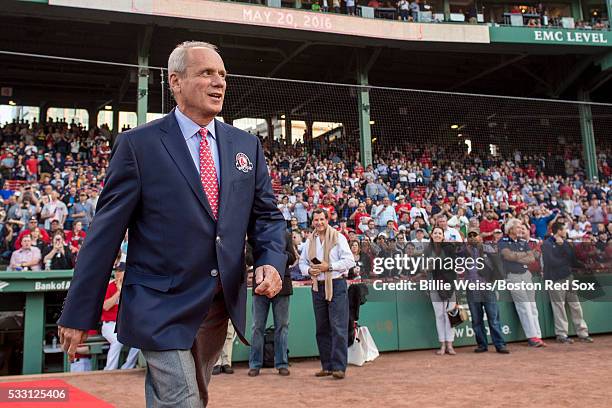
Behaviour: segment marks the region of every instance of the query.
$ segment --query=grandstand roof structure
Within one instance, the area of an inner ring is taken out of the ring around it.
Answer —
[[[234,74],[351,84],[355,84],[358,70],[367,66],[369,84],[376,86],[533,97],[575,99],[578,87],[596,87],[590,98],[595,101],[612,102],[611,48],[585,45],[506,43],[470,41],[468,34],[463,41],[422,41],[428,34],[421,29],[421,41],[402,41],[394,39],[356,36],[320,31],[291,30],[270,25],[241,24],[168,16],[56,6],[43,1],[1,1],[0,53],[0,85],[13,87],[13,97],[20,105],[39,104],[42,99],[57,106],[79,106],[99,109],[111,102],[122,110],[135,110],[137,87],[137,67],[33,57],[9,52],[131,64],[138,64],[139,46],[149,48],[149,66],[163,67],[173,46],[184,40],[205,40],[219,46],[229,72]],[[158,71],[152,71],[149,80],[149,112],[161,112],[161,77]],[[398,24],[394,22],[372,20],[373,24]],[[262,6],[249,6],[257,11],[271,8]],[[254,103],[243,97],[241,102],[249,106]]]

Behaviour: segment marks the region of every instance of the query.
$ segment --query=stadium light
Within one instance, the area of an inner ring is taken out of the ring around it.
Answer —
[[[110,105],[106,105],[105,108],[105,110],[112,110],[112,106]]]
[[[375,124],[375,121],[371,120],[369,122],[370,126],[371,125]]]
[[[463,135],[464,134],[460,133],[459,132],[458,137],[462,137]]]
[[[459,127],[460,126],[456,124],[452,124],[454,125],[451,125],[451,129],[458,129]]]
[[[281,119],[285,119],[285,115],[281,115],[280,117]]]
[[[8,104],[11,106],[16,106],[16,104],[13,100],[9,100]]]
[[[376,137],[371,140],[372,143],[376,142],[377,138]]]

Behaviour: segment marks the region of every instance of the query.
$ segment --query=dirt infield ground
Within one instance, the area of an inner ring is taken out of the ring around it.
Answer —
[[[251,378],[246,375],[247,365],[238,364],[234,375],[223,374],[212,378],[210,407],[272,407],[277,406],[330,408],[348,407],[355,408],[380,406],[385,407],[450,407],[457,408],[488,407],[612,407],[612,336],[596,336],[594,344],[559,345],[549,340],[549,347],[542,349],[527,348],[525,343],[509,344],[512,355],[500,355],[494,352],[474,354],[471,347],[459,348],[457,356],[435,356],[432,350],[407,352],[385,353],[374,362],[361,367],[350,366],[345,380],[339,381],[328,377],[321,379],[312,376],[319,366],[318,361],[292,361],[291,377],[279,377],[274,370],[264,369],[259,377]],[[144,407],[144,369],[126,371],[61,375],[52,375],[119,407]],[[0,381],[16,381],[20,379],[40,379],[48,376],[28,376],[24,377],[1,377]]]

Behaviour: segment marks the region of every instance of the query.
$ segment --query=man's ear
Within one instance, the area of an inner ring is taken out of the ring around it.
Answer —
[[[180,93],[180,78],[178,74],[173,72],[169,76],[169,81],[170,89],[173,95]]]

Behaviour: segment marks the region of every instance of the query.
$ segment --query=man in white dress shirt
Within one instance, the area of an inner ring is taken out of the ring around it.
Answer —
[[[299,264],[301,272],[304,276],[310,275],[313,279],[312,298],[316,324],[316,337],[322,368],[315,376],[322,377],[331,375],[338,380],[344,378],[347,365],[348,343],[348,326],[349,314],[346,277],[350,268],[355,267],[355,261],[347,241],[344,236],[328,225],[328,215],[324,209],[316,209],[313,213],[313,234],[305,243],[301,253]]]

